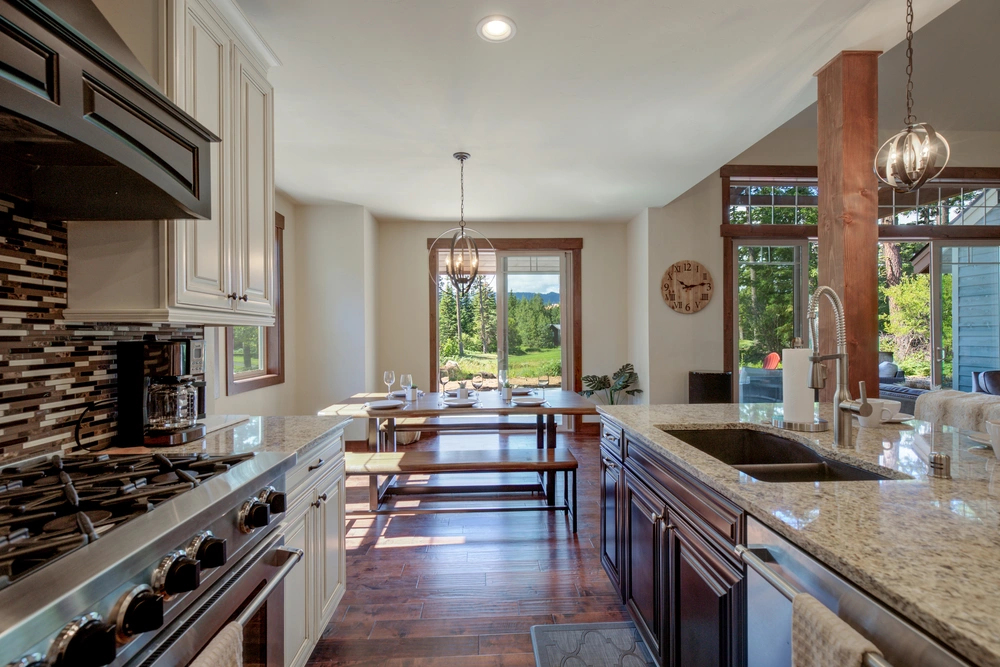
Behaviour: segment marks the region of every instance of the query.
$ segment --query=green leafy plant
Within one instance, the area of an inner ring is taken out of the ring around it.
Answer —
[[[631,363],[626,363],[611,376],[586,375],[581,379],[587,388],[579,393],[583,396],[588,398],[599,392],[603,392],[602,396],[607,404],[614,405],[620,402],[622,393],[632,397],[642,393],[642,389],[632,388],[640,380]]]

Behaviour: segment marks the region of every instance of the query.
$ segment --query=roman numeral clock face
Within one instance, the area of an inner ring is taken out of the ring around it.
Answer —
[[[679,313],[688,314],[696,313],[709,304],[714,290],[714,284],[710,273],[704,266],[697,262],[684,260],[674,263],[665,273],[661,282],[661,294],[669,307]]]

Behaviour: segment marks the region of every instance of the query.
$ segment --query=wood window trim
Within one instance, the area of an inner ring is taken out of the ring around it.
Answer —
[[[746,178],[771,178],[775,179],[818,178],[817,166],[725,165],[719,171],[722,188],[722,210],[720,232],[723,242],[724,342],[723,367],[726,372],[735,373],[735,308],[736,278],[733,264],[735,248],[739,241],[767,239],[776,242],[818,238],[818,225],[760,225],[730,224],[729,215],[730,186],[733,179]],[[969,240],[1000,240],[1000,226],[953,227],[942,225],[879,225],[878,236],[880,240],[894,241]],[[947,167],[935,181],[952,181],[996,187],[1000,179],[1000,168],[984,167]],[[738,403],[738,396],[733,395],[733,401]]]
[[[489,240],[495,249],[501,251],[516,250],[567,251],[571,253],[572,263],[572,303],[573,317],[572,328],[574,377],[572,378],[573,390],[578,392],[582,390],[582,270],[581,259],[583,244],[583,238],[501,238]],[[435,285],[429,281],[429,323],[430,343],[429,350],[431,383],[436,386],[439,369],[438,364],[437,315],[438,304]],[[429,251],[435,247],[441,249],[447,247],[451,240],[438,238],[436,247],[434,238],[427,239],[429,275],[435,275],[437,270],[436,257]],[[578,425],[583,420],[577,420]]]
[[[265,374],[253,376],[243,379],[236,379],[233,367],[233,352],[234,346],[233,327],[226,327],[226,359],[227,395],[231,396],[266,387],[284,383],[285,376],[284,325],[283,233],[285,228],[285,217],[281,214],[275,211],[275,233],[274,256],[275,286],[274,295],[275,325],[265,328],[265,345],[267,366]]]

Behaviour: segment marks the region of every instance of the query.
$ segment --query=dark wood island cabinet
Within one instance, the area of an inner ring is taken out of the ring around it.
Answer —
[[[738,667],[746,664],[745,635],[746,598],[744,568],[734,548],[744,541],[745,519],[743,511],[704,485],[685,474],[651,449],[633,440],[614,423],[606,419],[602,424],[601,546],[603,567],[620,594],[659,667]]]

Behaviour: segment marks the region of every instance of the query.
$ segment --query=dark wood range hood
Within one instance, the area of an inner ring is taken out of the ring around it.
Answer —
[[[0,193],[31,202],[33,217],[40,220],[121,220],[210,217],[210,144],[220,139],[165,97],[90,0],[0,0]]]

